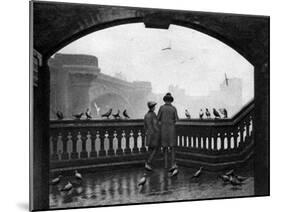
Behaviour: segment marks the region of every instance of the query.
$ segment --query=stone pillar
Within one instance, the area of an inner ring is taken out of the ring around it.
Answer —
[[[265,63],[255,66],[255,109],[253,126],[255,147],[254,158],[255,182],[255,195],[261,196],[265,195],[269,195],[269,65],[266,61]]]
[[[33,85],[31,91],[33,95],[31,99],[31,124],[30,128],[31,132],[30,143],[30,151],[31,149],[30,158],[31,163],[30,166],[30,182],[31,186],[30,207],[31,210],[45,210],[49,208],[49,110],[50,80],[50,76],[49,69],[47,64],[47,60],[43,58],[37,66],[36,68],[38,73],[36,77],[38,80]],[[36,58],[33,59],[35,62]]]

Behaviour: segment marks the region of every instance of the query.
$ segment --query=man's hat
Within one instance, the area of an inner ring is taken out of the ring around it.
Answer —
[[[157,103],[153,101],[149,101],[147,104],[148,107],[150,108],[154,107]]]
[[[167,93],[163,98],[163,101],[166,102],[171,102],[169,103],[173,102],[174,98],[172,97],[171,93]]]

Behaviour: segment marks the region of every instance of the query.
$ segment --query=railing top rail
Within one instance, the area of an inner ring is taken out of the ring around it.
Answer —
[[[83,128],[92,127],[117,127],[134,126],[139,127],[143,126],[143,119],[116,119],[118,120],[110,119],[101,119],[97,120],[51,120],[50,123],[50,128],[75,128],[79,127]],[[235,115],[232,118],[228,119],[181,119],[175,124],[179,126],[185,125],[183,126],[230,126],[235,125],[240,121],[249,113],[254,109],[254,101],[251,101],[246,105]]]

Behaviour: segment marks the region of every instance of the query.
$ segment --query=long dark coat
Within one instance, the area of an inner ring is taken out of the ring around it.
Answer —
[[[155,147],[160,145],[159,138],[159,129],[158,120],[156,115],[155,112],[151,111],[148,111],[144,118],[144,126],[146,134],[146,145],[150,147]]]
[[[165,103],[165,104],[161,106],[158,112],[157,118],[158,118],[160,126],[160,131],[161,145],[164,147],[171,146],[175,146],[177,145],[176,134],[175,124],[178,119],[179,119],[178,116],[176,108],[170,103]]]

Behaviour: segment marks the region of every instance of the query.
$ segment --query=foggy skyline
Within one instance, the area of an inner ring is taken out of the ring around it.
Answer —
[[[194,30],[187,28],[171,25],[169,30],[153,29],[146,29],[143,24],[128,24],[114,27],[113,27],[90,34],[72,43],[61,50],[60,53],[83,54],[95,55],[98,59],[100,68],[102,73],[114,76],[118,73],[122,73],[125,79],[129,81],[151,81],[154,93],[167,93],[169,85],[176,85],[185,90],[186,95],[193,96],[208,96],[211,91],[218,90],[220,85],[224,80],[226,72],[228,78],[241,78],[243,87],[243,104],[252,99],[254,94],[253,75],[253,66],[244,58],[233,49],[221,42],[209,36]],[[162,50],[170,46],[172,49]]]

